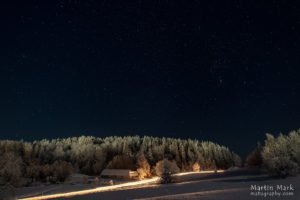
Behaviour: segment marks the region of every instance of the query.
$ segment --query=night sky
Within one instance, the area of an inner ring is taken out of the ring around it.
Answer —
[[[290,1],[224,1],[214,2],[192,0],[188,1],[147,0],[131,1],[83,0],[37,1],[11,1],[7,3],[1,2],[0,23],[0,59],[0,139],[21,139],[28,140],[85,135],[103,136],[116,135],[145,135],[190,138],[213,141],[228,146],[238,153],[244,154],[252,149],[258,140],[263,141],[266,132],[277,133],[300,128],[300,80],[300,6]]]

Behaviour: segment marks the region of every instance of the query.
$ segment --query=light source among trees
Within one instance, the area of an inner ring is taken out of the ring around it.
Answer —
[[[88,175],[100,175],[102,170],[106,168],[119,168],[137,170],[139,174],[140,178],[150,177],[162,163],[166,163],[162,166],[170,166],[177,171],[192,171],[196,162],[204,169],[209,169],[213,168],[224,169],[234,166],[240,165],[240,159],[238,155],[232,152],[226,147],[210,142],[201,142],[197,140],[188,140],[169,138],[162,138],[145,136],[111,137],[101,138],[85,136],[61,139],[45,140],[31,142],[4,140],[0,141],[0,185],[8,182],[14,185],[23,184],[27,185],[37,181],[62,182],[72,173],[80,173]],[[25,183],[20,182],[21,178]],[[156,172],[160,173],[161,169]],[[5,183],[1,183],[2,179]]]

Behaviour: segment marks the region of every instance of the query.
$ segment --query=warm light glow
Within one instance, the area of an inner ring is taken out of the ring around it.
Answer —
[[[173,175],[176,176],[181,176],[193,174],[207,174],[218,173],[222,173],[226,170],[215,170],[217,171],[213,170],[206,170],[208,171],[193,172],[184,172],[176,174]]]
[[[137,181],[126,183],[116,185],[100,187],[97,188],[84,190],[71,192],[61,193],[49,195],[39,196],[35,197],[21,198],[18,200],[42,200],[60,198],[83,195],[91,194],[101,192],[109,191],[126,187],[135,186],[140,186],[146,184],[151,184],[156,183],[158,182],[160,178],[158,177],[154,177],[154,178]],[[221,170],[213,171],[215,170],[210,170],[210,171],[190,172],[185,172],[172,175],[175,176],[182,176],[192,174],[204,174],[219,173],[223,173],[224,171],[225,170]]]
[[[50,195],[39,196],[35,197],[21,198],[18,200],[42,200],[49,199],[62,198],[74,196],[85,195],[90,194],[107,191],[123,188],[124,187],[137,186],[141,185],[146,184],[156,183],[159,179],[159,177],[154,177],[154,178],[138,181],[126,183],[121,184],[117,185],[108,186],[100,187],[92,189],[77,191],[71,192],[61,193]]]

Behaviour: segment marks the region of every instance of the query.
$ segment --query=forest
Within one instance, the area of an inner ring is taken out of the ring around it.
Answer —
[[[169,165],[172,173],[187,171],[192,171],[193,167],[197,166],[204,170],[227,169],[234,166],[241,166],[241,160],[239,156],[226,147],[207,141],[201,141],[188,139],[162,138],[157,137],[143,136],[109,137],[103,138],[87,136],[60,139],[44,140],[30,142],[22,141],[0,140],[0,184],[10,184],[14,186],[26,186],[31,185],[36,182],[56,183],[65,181],[72,173],[79,173],[89,175],[100,175],[102,170],[106,168],[121,169],[128,169],[137,170],[141,178],[157,175],[161,175],[159,169],[162,164]]]

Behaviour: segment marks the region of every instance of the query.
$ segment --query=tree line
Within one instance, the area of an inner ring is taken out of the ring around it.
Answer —
[[[184,171],[191,171],[195,163],[203,169],[226,169],[233,166],[241,166],[241,160],[239,156],[231,151],[226,147],[207,141],[201,142],[197,140],[153,137],[145,136],[144,137],[136,136],[117,137],[115,136],[103,138],[87,136],[60,139],[44,140],[30,142],[22,141],[0,140],[0,184],[25,185],[29,185],[37,181],[54,183],[64,181],[71,173],[80,173],[90,175],[99,175],[104,168],[128,169],[137,170],[141,177],[147,177],[158,174],[158,169],[162,161],[172,163],[172,169],[177,169],[173,172]]]

